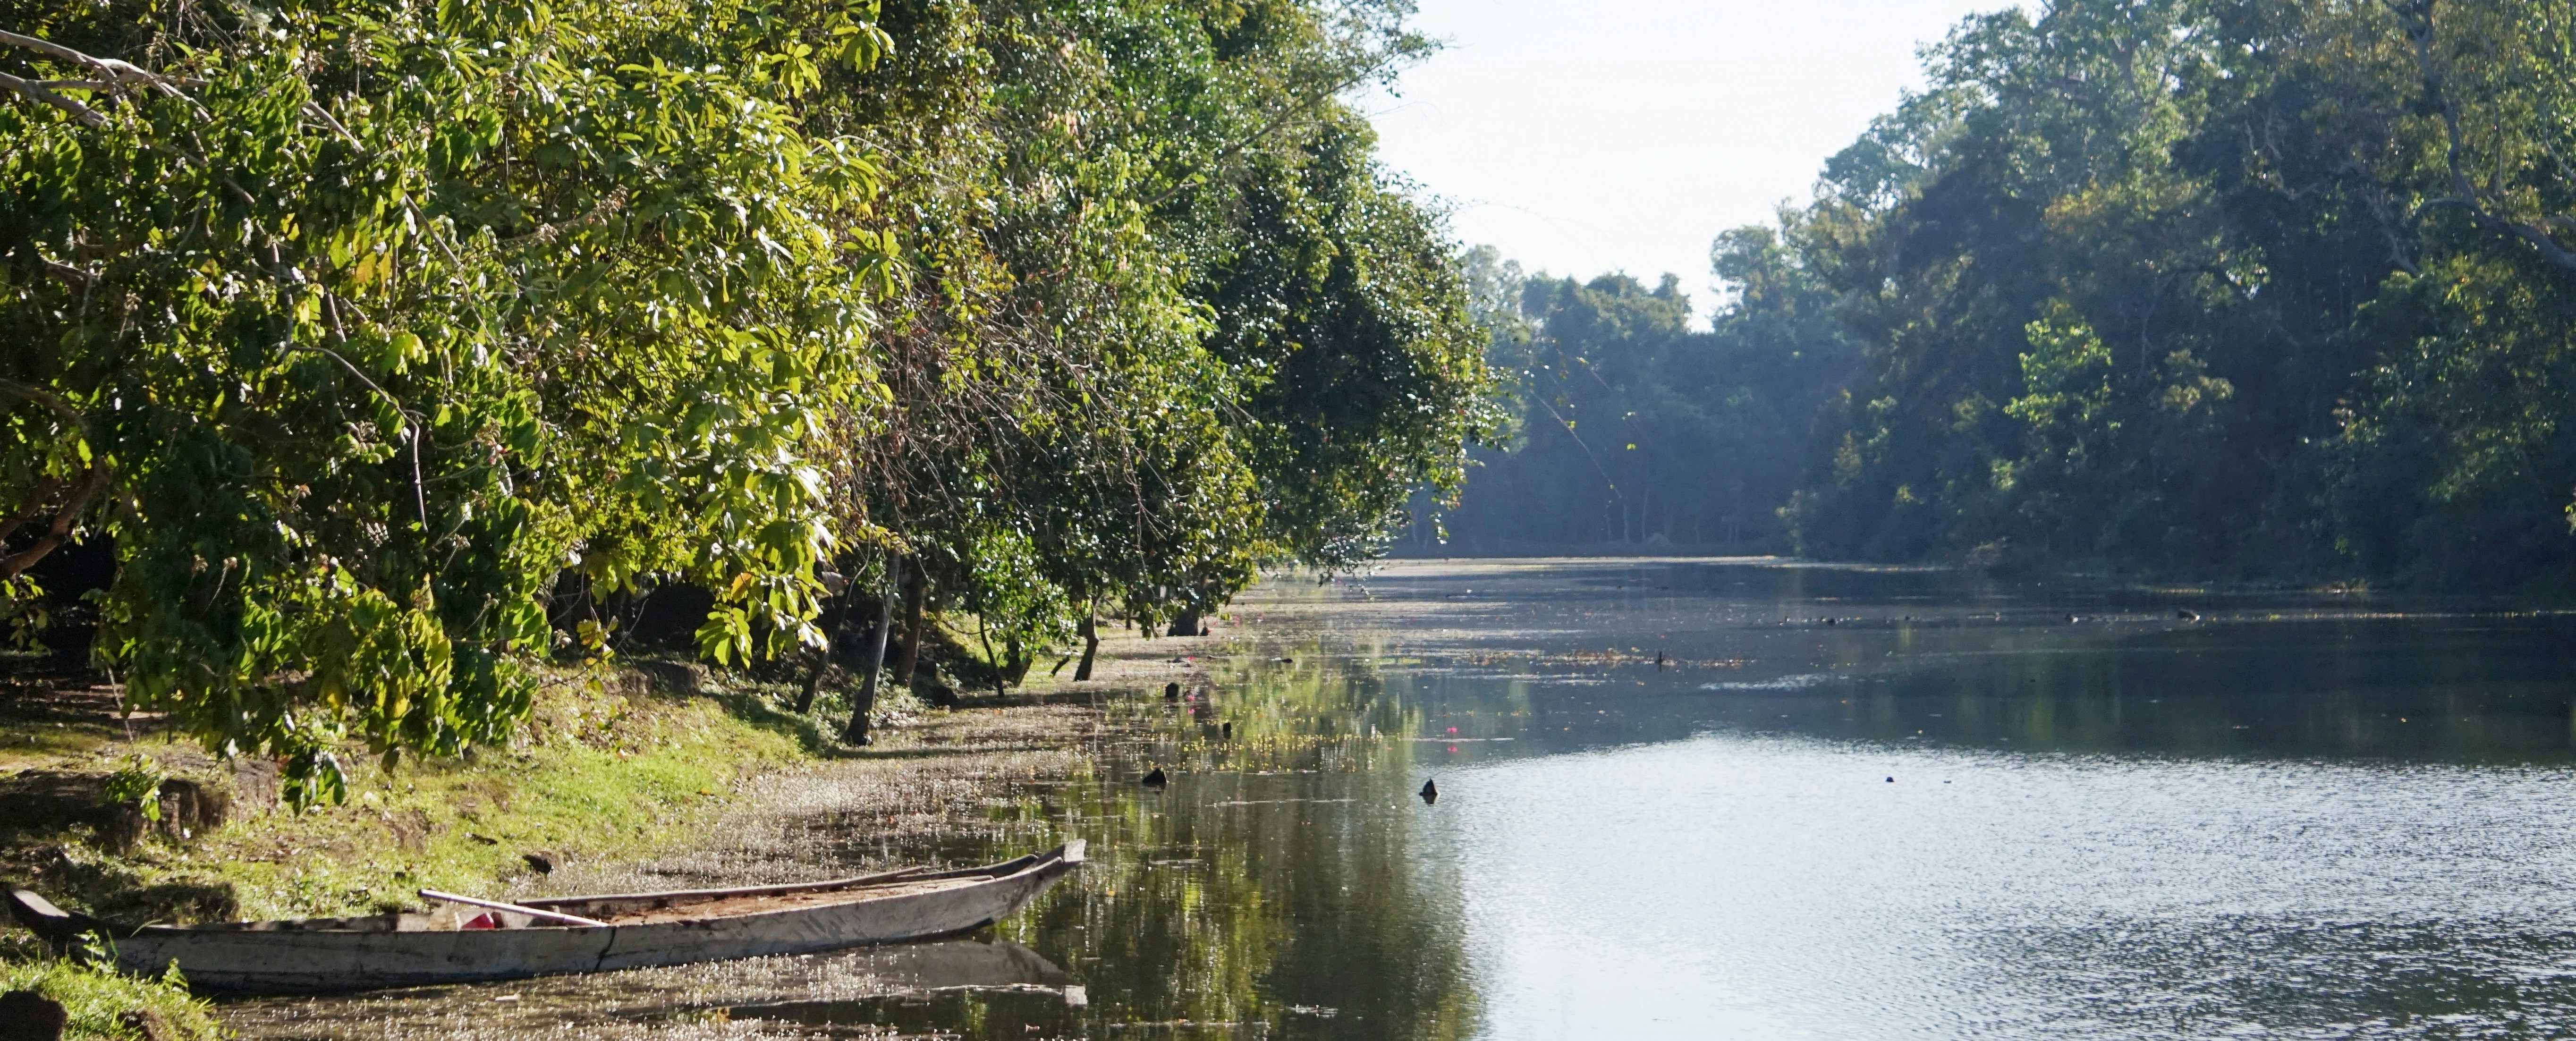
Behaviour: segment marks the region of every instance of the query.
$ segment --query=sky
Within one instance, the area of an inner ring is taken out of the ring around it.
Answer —
[[[1492,244],[1530,270],[1585,277],[1621,269],[1651,285],[1663,272],[1676,273],[1703,323],[1715,297],[1707,264],[1710,241],[1723,229],[1767,221],[1780,202],[1806,200],[1821,165],[1922,82],[1916,50],[1974,12],[2008,6],[1995,0],[1420,0],[1416,26],[1447,44],[1442,52],[1403,74],[1395,95],[1362,98],[1380,135],[1382,160],[1452,208],[1452,228],[1463,244]]]

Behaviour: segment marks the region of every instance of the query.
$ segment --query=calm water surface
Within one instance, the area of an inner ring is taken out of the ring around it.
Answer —
[[[1409,563],[1341,583],[1265,585],[1234,611],[1256,638],[1171,641],[1213,677],[1188,703],[1120,706],[1156,736],[1081,783],[1041,786],[994,812],[1011,834],[993,847],[908,851],[953,860],[995,858],[1056,837],[1090,838],[1095,863],[1027,914],[968,946],[910,956],[870,952],[672,974],[510,985],[544,998],[554,1027],[710,1023],[834,1036],[1376,1038],[2573,1037],[2576,1024],[2576,617],[2480,603],[1995,583],[1946,573],[1701,562]],[[240,1021],[268,1036],[330,1035],[425,1013],[362,1003],[243,1006]],[[451,988],[436,1014],[465,1025],[483,990]],[[1132,784],[1155,764],[1175,777],[1159,797]],[[893,989],[815,983],[910,974]],[[1426,778],[1440,784],[1436,806],[1412,795]]]

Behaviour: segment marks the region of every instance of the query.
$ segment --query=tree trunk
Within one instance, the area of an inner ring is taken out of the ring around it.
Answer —
[[[830,658],[827,652],[812,652],[812,666],[799,697],[794,706],[794,712],[799,715],[809,714],[830,669]]]
[[[1183,610],[1172,622],[1167,635],[1177,637],[1194,637],[1199,635],[1202,624],[1201,612],[1194,606]]]
[[[923,632],[927,580],[923,569],[915,567],[907,574],[905,583],[903,637],[891,679],[897,685],[910,685],[917,667]]]
[[[1025,685],[1025,677],[1034,660],[1018,637],[1011,637],[1006,640],[1006,661],[1005,672],[1010,683]]]
[[[1091,679],[1096,655],[1100,642],[1098,634],[1096,617],[1087,614],[1080,624],[1079,632],[1084,641],[1084,648],[1074,680],[1078,682]]]
[[[825,629],[826,647],[811,652],[812,666],[794,707],[795,713],[802,715],[810,712],[822,686],[826,683],[835,664],[852,659],[845,649],[849,644],[856,606],[851,599],[845,586],[843,592],[829,595],[824,601],[818,621]]]
[[[888,553],[887,564],[889,572],[881,598],[879,620],[869,644],[864,673],[851,720],[843,733],[843,742],[854,745],[870,744],[869,731],[879,675],[883,667],[895,605],[895,599],[902,572],[902,557]]]
[[[983,620],[979,619],[978,637],[981,644],[985,661],[993,670],[997,696],[1007,696],[1009,678],[1006,666],[1001,656],[995,651],[990,642],[990,627]]]

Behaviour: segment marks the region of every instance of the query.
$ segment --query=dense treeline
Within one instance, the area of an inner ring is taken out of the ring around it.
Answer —
[[[2351,574],[2488,589],[2570,582],[2568,503],[2576,478],[2567,350],[2576,259],[2559,241],[2569,228],[2568,116],[2576,111],[2576,7],[2516,0],[2256,3],[2061,3],[2035,21],[2016,11],[1970,21],[1932,56],[1932,86],[1829,164],[1820,201],[1789,224],[1805,262],[1847,296],[1853,326],[1870,346],[1867,369],[1827,422],[1818,472],[1790,508],[1802,548],[1814,554],[1883,557],[1972,554],[2249,575]]]
[[[1520,408],[1509,443],[1476,451],[1478,468],[1456,507],[1439,516],[1448,551],[1480,554],[1557,551],[1573,546],[1684,547],[1719,552],[1784,551],[1788,545],[1779,509],[1799,484],[1806,431],[1821,402],[1848,378],[1858,359],[1858,346],[1841,328],[1833,298],[1767,229],[1741,229],[1719,240],[1715,267],[1735,291],[1706,332],[1688,329],[1690,303],[1669,274],[1653,290],[1622,274],[1585,282],[1524,273],[1483,247],[1466,257],[1479,315],[1491,332],[1490,359]]]
[[[1805,458],[1782,515],[1796,551],[1817,557],[1956,560],[2252,578],[2357,578],[2450,588],[2566,590],[2576,578],[2569,500],[2576,495],[2576,247],[2576,5],[2528,0],[2069,0],[1970,19],[1928,55],[1929,86],[1828,163],[1814,203],[1782,216],[1780,268],[1823,288],[1860,360],[1816,414],[1779,417]],[[1698,461],[1702,489],[1777,472],[1776,442]],[[1574,421],[1597,457],[1627,442],[1599,412]],[[1646,306],[1634,290],[1599,282],[1580,291],[1585,308]],[[1702,405],[1725,400],[1741,379],[1666,387]],[[1719,327],[1762,308],[1749,296],[1720,315]]]
[[[908,667],[928,609],[970,611],[1013,667],[1109,618],[1191,623],[1277,559],[1347,567],[1391,530],[1411,489],[1455,486],[1465,445],[1489,425],[1482,336],[1438,224],[1374,167],[1370,132],[1340,98],[1426,52],[1391,4],[750,0],[290,3],[274,7],[21,0],[0,10],[0,266],[0,609],[24,641],[65,604],[36,583],[43,559],[74,542],[113,551],[90,652],[128,691],[222,751],[289,755],[304,798],[334,795],[333,748],[360,738],[378,753],[451,753],[516,726],[543,658],[613,647],[634,604],[657,589],[698,589],[697,648],[724,662],[884,647]]]

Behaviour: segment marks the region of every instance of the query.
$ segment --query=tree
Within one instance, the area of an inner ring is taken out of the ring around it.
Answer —
[[[869,294],[893,260],[864,222],[876,174],[860,150],[800,133],[792,104],[825,62],[867,63],[882,45],[863,8],[832,8],[793,23],[727,4],[456,5],[436,10],[336,5],[219,15],[116,8],[50,12],[43,39],[12,34],[20,103],[0,107],[1,314],[11,342],[0,500],[87,522],[119,558],[96,651],[139,706],[160,708],[222,753],[287,753],[299,798],[335,795],[334,747],[352,734],[380,753],[448,753],[505,735],[528,704],[531,660],[550,644],[543,606],[567,561],[604,590],[656,572],[687,576],[724,594],[706,641],[721,656],[812,637],[813,564],[835,538],[809,451],[829,408],[868,385]]]

